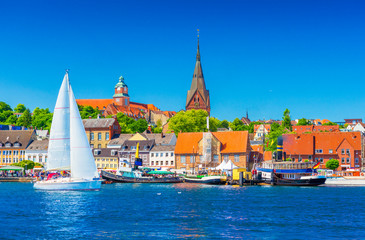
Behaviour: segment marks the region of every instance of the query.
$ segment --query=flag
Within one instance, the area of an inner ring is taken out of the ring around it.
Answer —
[[[311,168],[315,169],[319,168],[320,162],[316,162],[318,163],[316,164]]]

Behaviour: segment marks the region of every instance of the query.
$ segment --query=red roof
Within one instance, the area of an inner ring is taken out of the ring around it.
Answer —
[[[109,104],[113,103],[113,99],[77,99],[76,101],[78,105],[85,106],[90,106],[94,108],[99,108],[97,109],[102,110],[106,108]]]
[[[221,144],[221,153],[241,153],[247,151],[248,135],[248,131],[228,131],[226,132],[212,132],[212,134]],[[203,136],[203,132],[196,132],[192,133],[179,133],[175,149],[175,154],[189,154],[193,153],[193,148],[195,153],[198,149],[198,143],[202,140]]]

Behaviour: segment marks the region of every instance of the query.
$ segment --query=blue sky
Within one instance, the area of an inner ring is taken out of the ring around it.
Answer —
[[[196,29],[200,28],[200,45],[202,65],[207,88],[210,92],[211,104],[211,115],[221,119],[231,120],[244,116],[248,109],[250,119],[280,119],[286,107],[290,109],[292,118],[324,118],[339,122],[345,118],[365,118],[365,5],[363,1],[292,1],[255,0],[225,1],[121,1],[25,1],[1,1],[0,74],[0,101],[4,101],[14,107],[21,102],[32,110],[38,106],[53,109],[65,69],[70,68],[70,78],[76,98],[111,98],[119,76],[123,75],[129,88],[131,101],[154,104],[161,109],[178,111],[185,108],[186,95],[191,83],[195,62],[197,39]]]

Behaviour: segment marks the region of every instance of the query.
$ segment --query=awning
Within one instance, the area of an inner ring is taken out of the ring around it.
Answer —
[[[15,171],[23,171],[24,169],[24,168],[16,166],[7,166],[0,168],[0,171],[12,171],[10,170]]]

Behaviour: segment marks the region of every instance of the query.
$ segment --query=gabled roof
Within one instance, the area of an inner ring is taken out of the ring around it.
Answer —
[[[31,142],[33,140],[36,138],[35,131],[33,130],[1,130],[0,133],[0,143],[2,143],[0,146],[1,149],[6,149],[5,144],[6,143],[11,143],[13,146],[15,142],[20,144],[20,148],[25,149]],[[13,148],[13,147],[14,146],[10,147]]]
[[[92,150],[93,156],[96,157],[109,157],[118,158],[117,149],[109,148],[96,148]]]
[[[156,145],[152,148],[151,152],[166,151],[174,151],[175,149],[175,145]]]
[[[82,120],[85,128],[108,128],[114,124],[116,120],[115,118],[101,118],[97,119],[84,119]]]
[[[170,143],[171,141],[175,136],[175,134],[173,133],[160,134],[162,133],[157,134],[151,133],[147,133],[143,135],[147,137],[147,139],[152,140],[152,139],[155,140],[155,143],[161,145],[166,145]]]
[[[118,135],[109,141],[108,146],[120,146],[127,140],[131,138],[134,134],[120,134]]]
[[[283,134],[283,149],[287,154],[288,158],[290,154],[297,155],[301,154],[304,155],[313,155],[314,153],[314,139],[312,134]]]
[[[243,153],[247,151],[248,137],[248,131],[229,131],[227,132],[212,132],[212,134],[221,144],[221,153]],[[194,133],[180,133],[178,137],[175,149],[175,154],[192,154],[194,148],[194,154],[198,149],[199,143],[203,137],[203,132],[196,132]]]
[[[49,141],[48,139],[45,139],[41,140],[36,140],[31,143],[26,149],[27,150],[33,150],[31,151],[38,150],[46,150],[48,149]]]

